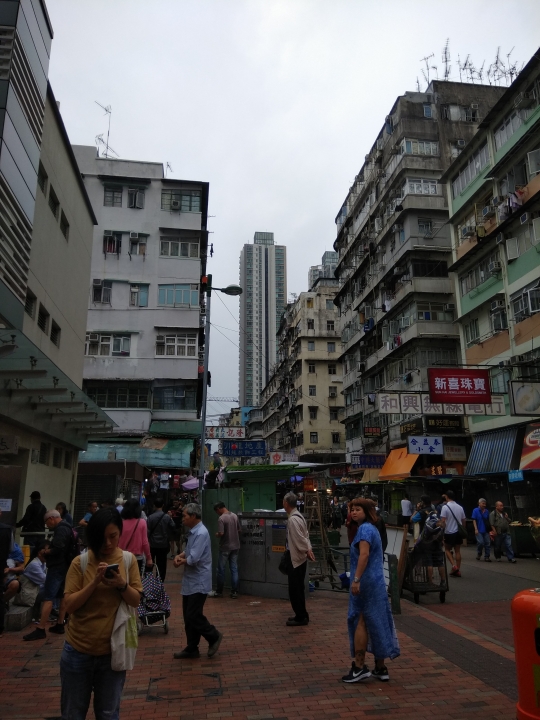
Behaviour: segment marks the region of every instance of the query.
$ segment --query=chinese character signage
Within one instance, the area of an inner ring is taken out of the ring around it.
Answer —
[[[379,412],[383,414],[389,414],[432,415],[438,416],[447,415],[493,415],[504,416],[506,412],[504,396],[491,395],[491,404],[473,403],[460,403],[432,402],[430,395],[426,393],[384,393],[379,393]]]
[[[524,475],[522,470],[513,470],[508,472],[508,478],[509,482],[516,482],[523,481],[524,479]]]
[[[509,384],[509,392],[511,415],[523,416],[540,415],[540,382],[533,382],[511,381]]]
[[[207,426],[205,430],[205,435],[206,439],[245,439],[245,427],[235,426],[236,427],[220,426]]]
[[[408,440],[408,450],[409,454],[439,455],[443,455],[443,441],[441,437],[410,436]]]
[[[386,459],[386,454],[352,454],[351,459],[352,469],[361,469],[382,468]]]
[[[422,418],[415,418],[411,420],[400,425],[400,433],[402,438],[403,438],[413,433],[423,433],[423,427]]]
[[[482,369],[458,368],[428,368],[428,378],[430,399],[434,403],[470,403],[491,404],[491,394],[489,380],[489,371]]]
[[[421,406],[421,398],[419,394],[415,393],[400,393],[401,409],[401,414],[421,414],[422,411]]]
[[[466,461],[466,447],[462,445],[453,445],[445,444],[444,449],[444,461]]]
[[[453,432],[462,432],[462,421],[460,417],[431,416],[426,418],[426,428],[427,432],[435,432],[437,431],[446,433]]]
[[[400,407],[400,395],[397,393],[390,393],[381,392],[379,395],[379,412],[387,414],[392,413],[398,414],[401,412]]]
[[[227,457],[261,457],[266,455],[266,450],[265,441],[242,441],[224,440],[222,454]]]
[[[381,435],[381,427],[379,426],[364,426],[363,433],[364,437],[380,437]]]
[[[540,424],[530,424],[526,426],[521,457],[520,466],[520,470],[535,470],[540,469]]]

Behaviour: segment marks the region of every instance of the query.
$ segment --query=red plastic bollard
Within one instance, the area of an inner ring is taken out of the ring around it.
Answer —
[[[537,720],[540,716],[540,587],[519,592],[514,596],[511,606],[518,687],[517,720]]]

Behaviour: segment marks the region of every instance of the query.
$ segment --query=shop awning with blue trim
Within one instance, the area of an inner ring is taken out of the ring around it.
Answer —
[[[155,421],[151,422],[149,432],[151,436],[191,439],[200,438],[202,426],[201,421]]]
[[[466,475],[479,475],[491,473],[504,473],[511,469],[511,463],[517,435],[517,428],[513,427],[482,433],[475,436],[466,470]]]

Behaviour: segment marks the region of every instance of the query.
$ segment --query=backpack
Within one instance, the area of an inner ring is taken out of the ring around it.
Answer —
[[[74,528],[70,528],[71,532],[70,539],[66,546],[66,561],[69,566],[73,560],[81,554],[80,545],[80,541],[78,533],[76,532]]]
[[[429,546],[443,539],[444,529],[438,525],[439,519],[435,511],[430,511],[427,517],[422,531],[417,541],[416,545],[422,544],[424,547]]]

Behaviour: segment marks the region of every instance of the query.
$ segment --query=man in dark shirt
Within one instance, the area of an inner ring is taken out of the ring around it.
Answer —
[[[11,527],[1,522],[0,523],[0,577],[4,579],[4,571],[7,566],[7,562],[10,551],[11,552],[13,544],[13,536]],[[0,636],[4,633],[4,627],[5,604],[0,597]]]
[[[25,513],[22,519],[15,524],[17,528],[22,527],[21,535],[25,538],[26,544],[32,546],[39,540],[44,538],[36,535],[27,535],[27,533],[43,533],[45,529],[44,517],[46,512],[46,507],[42,504],[40,494],[37,490],[30,494],[31,504],[27,506]]]
[[[51,543],[46,553],[47,574],[43,592],[43,600],[40,621],[33,632],[23,636],[23,640],[28,641],[46,639],[46,626],[54,601],[57,597],[61,599],[57,624],[49,628],[49,632],[57,634],[64,634],[65,603],[63,597],[65,580],[69,566],[69,556],[74,539],[71,526],[61,518],[60,513],[54,509],[45,513],[45,522],[48,529],[54,531]]]
[[[148,537],[152,559],[158,569],[162,582],[165,581],[167,566],[167,554],[169,549],[170,539],[175,533],[175,525],[171,516],[163,512],[164,499],[160,498],[156,498],[154,502],[154,512],[147,518],[147,525]]]
[[[220,501],[214,505],[214,509],[218,516],[218,530],[216,534],[220,541],[217,575],[217,589],[208,596],[213,597],[222,597],[223,593],[225,577],[225,569],[227,564],[229,565],[231,577],[231,593],[230,597],[233,599],[238,599],[238,554],[240,547],[241,526],[237,515],[227,509],[224,502]]]

